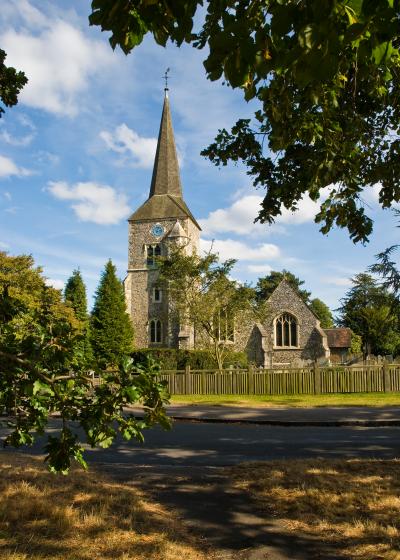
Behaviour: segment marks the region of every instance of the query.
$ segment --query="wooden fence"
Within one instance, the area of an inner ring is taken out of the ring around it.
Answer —
[[[400,364],[379,364],[377,365],[345,366],[310,366],[299,368],[265,369],[225,369],[220,371],[210,370],[195,370],[161,371],[160,378],[167,381],[170,393],[174,395],[213,395],[217,394],[234,395],[280,395],[303,394],[351,393],[360,392],[400,392]]]

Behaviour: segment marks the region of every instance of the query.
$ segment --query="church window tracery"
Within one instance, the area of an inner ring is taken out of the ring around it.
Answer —
[[[298,324],[296,318],[292,315],[288,313],[284,313],[275,320],[275,347],[298,347]]]
[[[152,319],[150,322],[150,342],[153,343],[161,343],[162,341],[162,324],[160,320],[158,319]]]

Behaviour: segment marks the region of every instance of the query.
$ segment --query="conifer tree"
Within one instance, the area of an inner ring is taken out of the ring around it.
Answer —
[[[76,318],[84,323],[84,327],[82,331],[82,335],[76,344],[76,357],[89,367],[93,361],[93,353],[90,338],[90,329],[89,318],[87,310],[87,303],[86,288],[79,270],[74,270],[71,276],[67,281],[65,288],[64,295],[65,302],[70,305],[74,311]]]
[[[131,352],[133,348],[133,329],[129,316],[126,311],[126,306],[123,285],[116,275],[116,269],[110,259],[106,265],[96,292],[95,302],[91,318],[91,337],[92,345],[96,362],[101,366],[118,365],[123,357]]]
[[[76,317],[81,320],[85,320],[88,318],[87,309],[87,304],[86,289],[81,275],[80,270],[74,270],[71,276],[67,281],[64,292],[64,296],[65,300],[74,310]]]

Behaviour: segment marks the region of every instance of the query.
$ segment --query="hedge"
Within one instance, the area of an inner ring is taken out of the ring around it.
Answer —
[[[189,350],[166,348],[142,348],[134,351],[131,355],[135,363],[143,364],[147,362],[147,357],[150,356],[155,360],[160,362],[162,368],[168,370],[181,370],[188,366],[192,369],[213,369],[218,367],[214,358],[207,350]],[[226,357],[224,363],[224,367],[231,366],[241,368],[246,368],[248,364],[247,355],[242,352],[231,352]]]

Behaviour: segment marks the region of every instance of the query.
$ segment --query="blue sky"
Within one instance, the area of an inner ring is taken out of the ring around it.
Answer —
[[[363,196],[368,212],[375,221],[374,233],[368,246],[353,245],[345,231],[336,230],[324,237],[312,221],[317,209],[311,201],[303,200],[296,215],[287,212],[272,226],[253,224],[263,193],[254,189],[243,168],[232,166],[219,170],[198,154],[213,140],[218,128],[229,127],[240,117],[250,116],[254,107],[243,101],[240,93],[218,83],[207,82],[202,64],[203,54],[191,48],[159,47],[148,39],[128,57],[110,48],[107,35],[88,26],[90,0],[8,0],[0,12],[1,47],[8,53],[7,62],[26,72],[29,81],[16,107],[8,110],[0,122],[0,248],[14,254],[31,253],[52,284],[61,288],[73,269],[79,267],[87,285],[90,305],[105,261],[111,257],[123,279],[127,264],[127,216],[147,198],[163,100],[163,72],[171,67],[170,94],[173,121],[180,158],[185,200],[203,228],[202,248],[206,249],[212,240],[222,259],[238,258],[233,276],[239,280],[253,282],[271,270],[288,269],[306,281],[307,288],[335,309],[349,286],[349,278],[373,263],[375,253],[400,240],[391,212],[380,210],[377,204],[378,188],[372,188]]]

